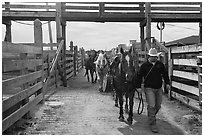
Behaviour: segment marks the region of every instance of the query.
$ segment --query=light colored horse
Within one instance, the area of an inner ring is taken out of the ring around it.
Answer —
[[[104,77],[108,72],[108,62],[106,58],[106,55],[102,53],[99,53],[99,55],[97,59],[94,63],[96,64],[96,72],[99,77],[98,76],[99,80],[98,78],[99,84],[99,91],[102,92],[103,90],[102,91],[103,85],[103,81]]]

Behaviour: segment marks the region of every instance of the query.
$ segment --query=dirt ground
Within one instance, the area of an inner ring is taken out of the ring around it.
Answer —
[[[152,135],[156,134],[151,132],[147,123],[146,104],[142,115],[137,115],[138,99],[135,99],[133,119],[134,119],[133,124],[129,125],[125,122],[121,122],[118,120],[119,112],[119,108],[114,106],[113,98],[111,93],[102,93],[98,92],[98,84],[88,83],[86,79],[83,75],[85,71],[80,71],[78,75],[70,79],[67,87],[61,87],[51,96],[46,100],[44,104],[40,104],[33,109],[32,113],[32,118],[26,121],[19,127],[8,130],[5,134],[13,134],[36,135],[105,135]],[[177,101],[169,101],[164,95],[162,107],[157,117],[157,123],[159,130],[159,135],[193,135],[202,134],[202,115],[194,111],[182,104]],[[128,115],[124,113],[126,119]]]

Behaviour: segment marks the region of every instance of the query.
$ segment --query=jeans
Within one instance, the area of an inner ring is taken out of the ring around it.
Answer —
[[[152,125],[156,124],[156,115],[161,107],[162,99],[162,88],[159,89],[145,88],[144,89],[147,103],[147,107],[148,119],[150,125]]]

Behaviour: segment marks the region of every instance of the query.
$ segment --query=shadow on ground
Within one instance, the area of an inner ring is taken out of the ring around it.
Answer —
[[[123,128],[118,128],[118,129],[122,134],[127,135],[151,135],[155,133],[153,133],[151,132],[147,121],[148,120],[146,115],[138,115],[136,112],[135,114],[134,112],[133,117],[134,120],[132,125],[128,125],[127,123],[127,126]],[[157,135],[184,135],[184,133],[177,127],[171,124],[167,121],[166,121],[159,119],[157,121],[157,125],[159,132],[154,134]]]

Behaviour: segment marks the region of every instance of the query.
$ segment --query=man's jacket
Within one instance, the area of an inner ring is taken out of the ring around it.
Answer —
[[[145,79],[144,83],[144,87],[149,88],[158,89],[162,87],[162,77],[167,85],[168,84],[170,83],[169,79],[168,74],[163,63],[159,61],[156,62],[153,68],[152,69],[153,64],[148,61],[144,63],[143,63],[140,68],[139,72],[137,76],[137,80],[136,85],[137,88],[141,88],[141,84],[143,80],[143,78]],[[151,68],[151,72],[150,70]],[[149,74],[147,73],[149,72]],[[146,76],[146,80],[145,78]],[[147,75],[148,74],[148,77]]]

